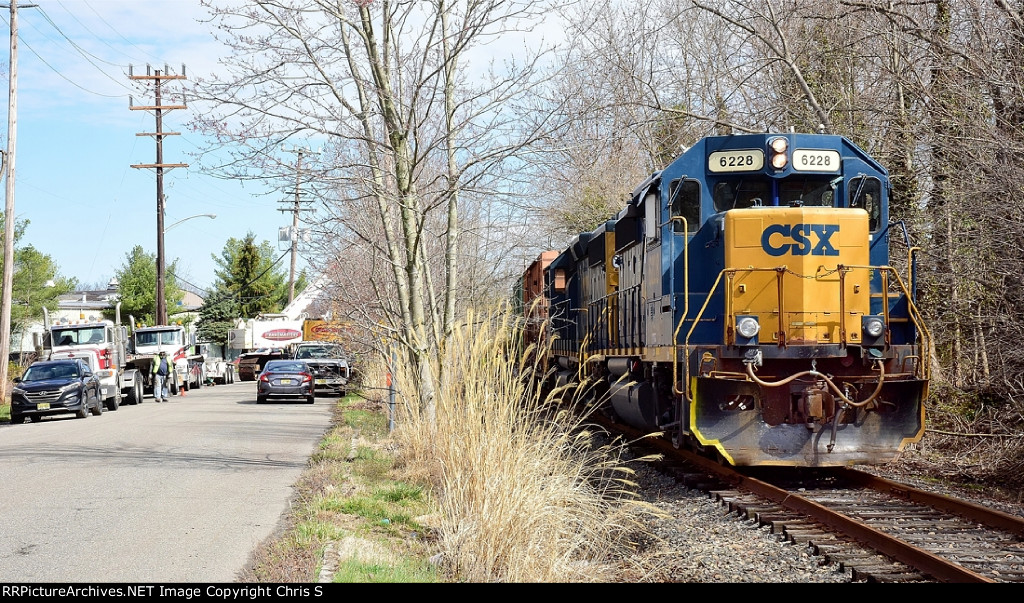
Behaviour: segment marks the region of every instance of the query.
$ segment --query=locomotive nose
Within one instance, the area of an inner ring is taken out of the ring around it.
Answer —
[[[861,342],[861,316],[871,314],[868,224],[867,213],[821,207],[767,207],[726,213],[725,220],[725,266],[731,280],[729,287],[730,315],[756,320],[760,328],[759,342],[763,345],[842,344]],[[736,328],[728,335],[731,345],[747,345],[751,337],[740,331],[741,323],[735,322]]]

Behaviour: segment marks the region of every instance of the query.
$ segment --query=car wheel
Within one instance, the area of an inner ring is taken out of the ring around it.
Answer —
[[[112,397],[107,400],[107,405],[106,409],[109,411],[115,411],[119,409],[120,403],[120,398],[119,393]]]
[[[256,399],[257,404],[261,404],[266,403],[267,399],[265,396],[257,396],[257,401]]]
[[[12,424],[20,424],[24,423],[25,419],[25,415],[16,414],[12,414],[10,420]]]
[[[84,401],[80,409],[78,409],[75,413],[76,418],[81,419],[89,418],[90,411],[87,401]]]
[[[102,415],[104,411],[104,407],[103,400],[96,396],[94,404],[91,411],[93,415],[98,416]]]
[[[307,396],[305,401],[309,404],[313,404],[315,401],[315,397],[314,395],[311,395]]]

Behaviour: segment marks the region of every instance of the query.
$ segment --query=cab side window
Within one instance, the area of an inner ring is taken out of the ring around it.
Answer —
[[[655,191],[650,191],[645,196],[643,200],[644,228],[646,238],[649,242],[656,241],[659,237],[659,232],[657,216],[658,197]]]
[[[696,180],[676,180],[671,183],[670,192],[670,198],[673,200],[671,210],[672,217],[683,217],[686,222],[685,228],[688,233],[696,232],[700,225],[700,186]],[[673,231],[679,233],[684,231],[683,221],[675,220],[673,224]]]
[[[876,232],[881,225],[881,183],[877,178],[862,176],[850,179],[848,188],[849,192],[848,207],[865,209],[869,216],[869,228],[870,232]]]

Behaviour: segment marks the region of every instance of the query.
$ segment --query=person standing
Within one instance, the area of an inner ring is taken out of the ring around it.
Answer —
[[[153,394],[156,402],[168,402],[168,378],[171,374],[172,368],[170,363],[167,358],[166,351],[160,351],[158,361],[152,364],[151,372],[153,379]]]

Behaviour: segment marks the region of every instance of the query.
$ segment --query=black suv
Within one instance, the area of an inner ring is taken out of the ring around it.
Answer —
[[[27,416],[34,422],[38,422],[47,415],[74,413],[77,418],[86,418],[90,412],[95,415],[101,415],[103,411],[102,397],[99,379],[81,358],[33,362],[20,378],[14,378],[14,387],[11,393],[11,423],[22,424]]]

